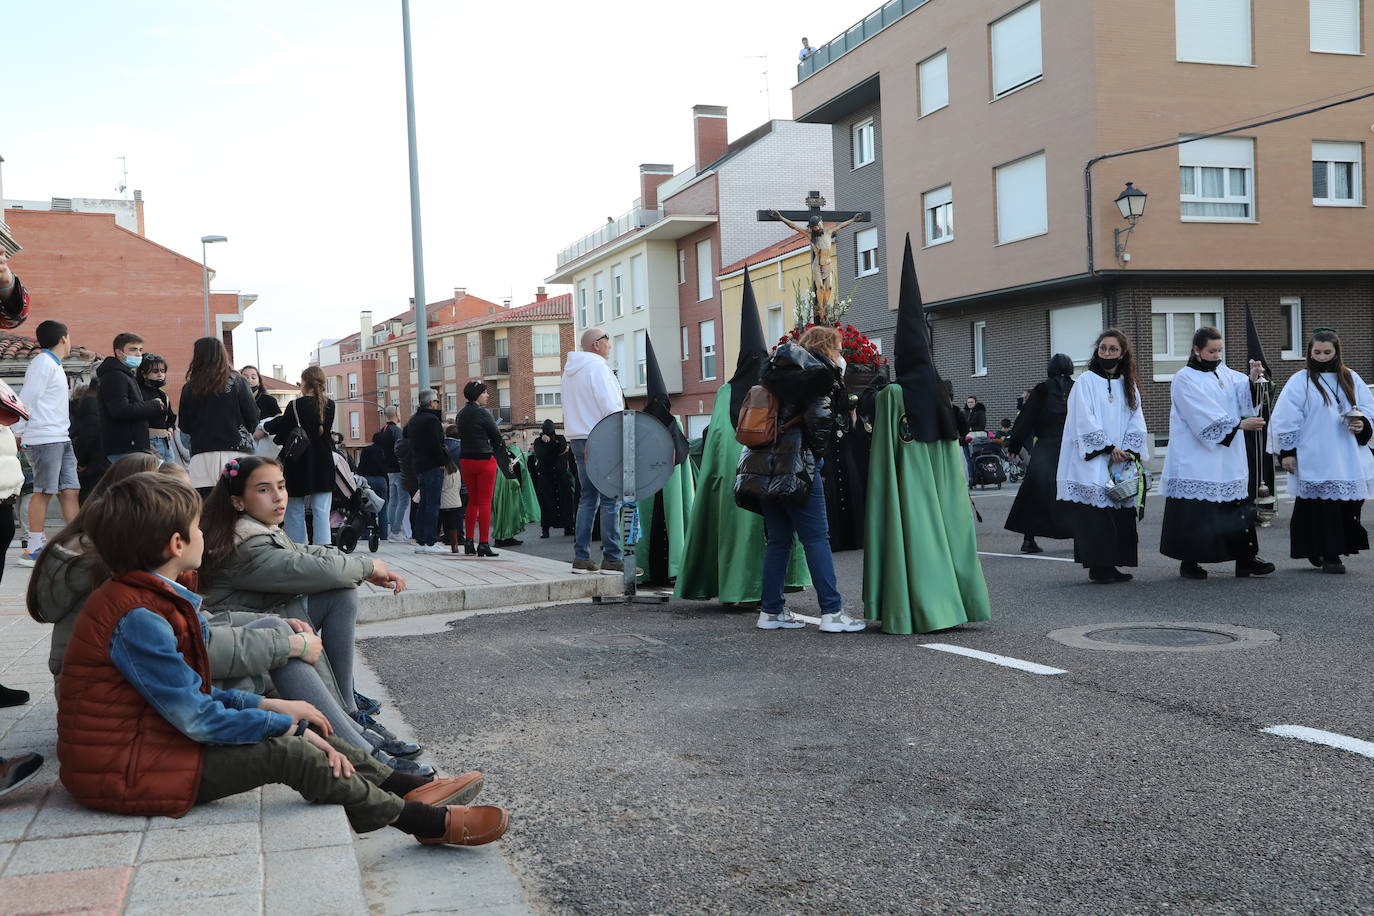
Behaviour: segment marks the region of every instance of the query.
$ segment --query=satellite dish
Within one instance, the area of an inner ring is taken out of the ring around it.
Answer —
[[[632,445],[634,457],[634,491],[636,500],[642,500],[660,491],[667,482],[676,466],[674,445],[671,435],[659,420],[645,413],[625,411],[611,414],[599,421],[588,436],[586,450],[587,475],[599,492],[610,498],[621,498],[625,492],[623,455],[627,445]],[[627,444],[623,419],[626,414],[633,416],[632,438]]]

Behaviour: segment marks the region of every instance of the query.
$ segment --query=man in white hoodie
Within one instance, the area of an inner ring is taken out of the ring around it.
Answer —
[[[64,520],[70,522],[77,512],[79,485],[75,455],[69,434],[69,383],[61,362],[70,354],[71,346],[66,325],[47,319],[36,327],[36,340],[41,349],[32,359],[25,374],[21,395],[30,415],[29,420],[15,424],[12,430],[21,441],[33,471],[33,491],[28,510],[28,546],[17,562],[21,566],[33,567],[44,544],[46,516],[52,495],[57,494]]]
[[[610,338],[602,328],[588,328],[581,334],[579,351],[569,352],[561,381],[562,402],[565,430],[577,468],[580,485],[580,499],[577,512],[572,570],[576,574],[598,572],[598,566],[590,557],[591,530],[598,504],[601,509],[601,532],[603,556],[600,571],[607,574],[621,574],[623,570],[617,515],[617,499],[600,495],[588,477],[586,467],[587,438],[592,428],[606,416],[624,409],[622,389],[607,361],[611,350]]]

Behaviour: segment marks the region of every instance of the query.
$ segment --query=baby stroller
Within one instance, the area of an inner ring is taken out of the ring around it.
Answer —
[[[999,441],[992,439],[984,432],[976,432],[971,435],[969,444],[971,464],[970,484],[981,488],[991,484],[1000,489],[1008,476],[1005,466],[1005,459],[1002,447]]]
[[[354,474],[345,457],[334,452],[335,478],[331,516],[334,545],[344,553],[352,553],[361,539],[366,538],[369,550],[376,553],[380,543],[380,531],[378,513],[384,503],[383,499],[370,488],[365,478]]]

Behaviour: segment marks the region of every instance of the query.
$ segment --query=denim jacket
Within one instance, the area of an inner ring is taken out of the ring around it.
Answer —
[[[258,708],[262,697],[245,691],[212,689],[209,694],[201,692],[201,676],[187,664],[178,650],[172,628],[161,616],[145,608],[134,608],[119,621],[111,637],[110,658],[115,667],[157,712],[186,736],[197,742],[211,744],[251,744],[289,732],[295,725],[289,716]],[[199,610],[201,598],[178,584],[164,578],[179,596]],[[207,626],[202,618],[202,639],[208,638]]]

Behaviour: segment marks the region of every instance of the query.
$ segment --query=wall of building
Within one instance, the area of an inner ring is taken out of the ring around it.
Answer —
[[[876,336],[889,351],[896,318],[889,305],[887,277],[890,269],[900,271],[901,246],[889,249],[882,228],[885,224],[883,127],[880,102],[874,101],[855,110],[833,125],[833,164],[835,192],[832,208],[840,210],[871,211],[871,222],[857,224],[841,232],[836,241],[838,268],[837,295],[846,295],[855,286],[857,266],[856,232],[870,226],[879,228],[879,272],[860,278],[845,320],[872,338]],[[875,161],[855,169],[852,160],[852,133],[854,125],[873,119],[875,131]]]
[[[724,329],[722,317],[719,285],[715,280],[721,265],[719,257],[720,241],[718,224],[678,239],[678,247],[685,255],[685,281],[677,286],[678,329],[676,350],[682,381],[682,397],[675,399],[674,407],[684,416],[709,415],[713,407],[715,392],[728,377],[720,351]],[[701,322],[714,320],[717,355],[715,377],[702,378],[702,347],[700,330]],[[710,239],[712,264],[710,270],[712,281],[712,295],[705,300],[698,299],[697,243]],[[681,327],[687,327],[688,343],[688,359],[681,359]],[[661,363],[668,364],[672,359],[661,357]]]

